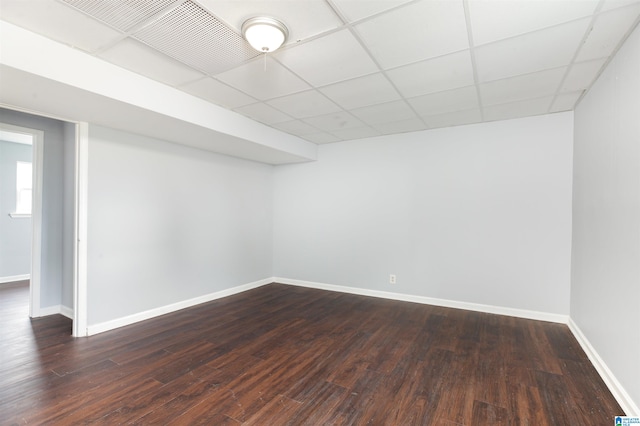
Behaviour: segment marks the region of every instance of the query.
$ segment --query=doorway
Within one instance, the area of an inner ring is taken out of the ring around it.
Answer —
[[[86,274],[78,273],[84,270],[82,261],[87,256],[79,246],[80,215],[87,209],[79,207],[79,202],[87,197],[80,197],[81,188],[86,188],[86,184],[80,180],[81,171],[80,158],[86,159],[86,149],[79,155],[81,145],[86,148],[87,127],[86,123],[73,123],[8,109],[0,107],[0,131],[0,135],[12,133],[31,140],[32,146],[31,233],[29,317],[37,317],[60,314],[73,319],[73,336],[86,336],[86,309],[82,292],[78,292],[79,283]],[[12,220],[29,220],[18,207],[11,206]],[[2,215],[7,206],[2,206]]]
[[[40,252],[41,234],[39,230],[41,221],[42,207],[41,193],[42,183],[41,145],[43,138],[43,131],[8,124],[0,123],[0,199],[2,214],[0,218],[0,278],[4,283],[29,280],[29,317],[38,316],[40,304]]]

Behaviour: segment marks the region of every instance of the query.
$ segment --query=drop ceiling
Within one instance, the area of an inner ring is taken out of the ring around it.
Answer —
[[[618,0],[171,0],[1,0],[1,19],[245,116],[286,133],[317,144],[572,110],[640,20],[640,1]],[[264,14],[285,22],[291,35],[283,48],[266,56],[252,50],[239,33],[245,19]]]

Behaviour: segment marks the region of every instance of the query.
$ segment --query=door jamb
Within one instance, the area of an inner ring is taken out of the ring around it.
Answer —
[[[74,290],[74,314],[72,335],[76,337],[87,336],[88,315],[87,304],[87,244],[88,184],[88,123],[79,121],[76,125],[75,157],[74,198],[74,242],[73,246],[74,254],[74,280],[73,284]]]

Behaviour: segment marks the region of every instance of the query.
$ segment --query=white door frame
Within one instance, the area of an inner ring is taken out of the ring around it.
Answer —
[[[88,123],[81,122],[76,124],[75,157],[74,188],[74,241],[73,245],[74,261],[73,285],[74,291],[74,313],[72,333],[74,337],[88,336],[87,286],[87,232],[88,162]]]
[[[87,228],[87,190],[88,168],[88,123],[82,122],[75,122],[75,150],[74,194],[73,277],[73,286],[74,298],[72,335],[78,337],[87,335]],[[33,172],[32,211],[31,265],[29,317],[42,317],[41,300],[42,220],[42,212],[44,153],[44,131],[16,126],[0,122],[0,130],[5,130],[17,133],[27,134],[33,136],[32,167]],[[0,104],[0,106],[34,115],[44,116],[38,113],[17,109]],[[60,121],[74,122],[56,117],[49,117]]]

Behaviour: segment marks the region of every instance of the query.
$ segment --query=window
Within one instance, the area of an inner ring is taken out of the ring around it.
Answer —
[[[16,186],[17,192],[15,213],[22,215],[30,215],[32,208],[32,163],[18,161],[16,165]]]

